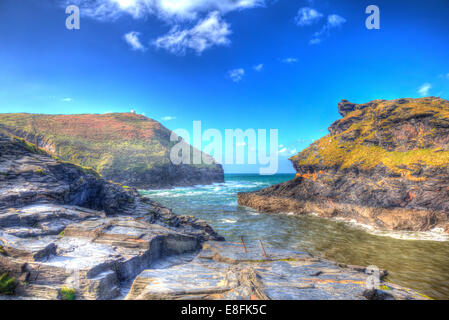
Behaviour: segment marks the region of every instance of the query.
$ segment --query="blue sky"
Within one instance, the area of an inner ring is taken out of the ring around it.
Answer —
[[[314,140],[326,134],[330,124],[338,118],[337,103],[343,98],[360,104],[375,99],[393,99],[401,97],[439,96],[447,99],[449,95],[449,4],[448,0],[406,1],[365,1],[343,0],[336,1],[266,0],[74,0],[70,1],[0,0],[0,112],[61,113],[95,113],[136,111],[161,122],[170,129],[183,128],[192,131],[192,121],[201,120],[204,128],[231,129],[278,129],[281,156],[279,172],[294,172],[286,159],[289,155],[306,147]],[[65,6],[76,3],[81,9],[81,30],[66,30]],[[365,7],[375,3],[381,10],[381,30],[367,30],[365,26]],[[257,166],[225,166],[226,172],[245,172],[257,170]]]

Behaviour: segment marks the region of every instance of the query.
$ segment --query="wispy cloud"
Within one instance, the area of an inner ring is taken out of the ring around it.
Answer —
[[[288,64],[292,64],[298,62],[298,60],[299,59],[290,57],[288,58],[281,59],[281,62]]]
[[[228,73],[228,76],[232,81],[236,83],[240,82],[245,74],[245,70],[241,68],[237,69],[230,70]]]
[[[425,83],[418,89],[418,93],[422,96],[426,96],[428,95],[430,90],[432,87],[433,86],[429,83]]]
[[[135,31],[132,31],[124,35],[124,39],[128,44],[131,48],[133,50],[137,51],[137,50],[141,51],[145,51],[146,50],[145,46],[143,46],[139,39],[140,33]]]
[[[162,118],[162,121],[169,121],[177,119],[175,118],[177,117],[170,116],[166,116]]]
[[[254,66],[253,65],[253,69],[258,72],[262,71],[264,67],[264,64],[259,64]]]
[[[159,48],[162,48],[176,55],[184,55],[188,49],[195,51],[197,54],[201,54],[205,50],[215,45],[219,46],[228,45],[231,41],[227,38],[232,32],[228,23],[225,22],[221,17],[219,11],[215,11],[210,13],[207,17],[197,23],[193,28],[181,30],[179,26],[174,26],[170,32],[154,41],[154,45]]]
[[[61,101],[66,102],[72,102],[73,100],[74,99],[68,97],[66,98],[61,99]]]
[[[281,145],[279,147],[279,155],[284,156],[291,156],[297,153],[298,152],[296,148],[294,147],[291,148]]]
[[[336,14],[333,14],[328,16],[328,26],[331,28],[339,27],[345,23],[346,21],[346,19]]]
[[[324,39],[325,38],[330,36],[331,30],[341,27],[345,22],[346,24],[346,19],[336,14],[332,14],[328,16],[326,24],[323,26],[321,30],[315,33],[313,37],[310,41],[311,42],[308,43],[312,45],[321,43]]]
[[[63,2],[65,6],[73,4],[79,6],[81,10],[81,14],[101,21],[116,19],[124,15],[129,15],[136,19],[140,19],[152,15],[167,21],[182,20],[190,20],[197,19],[200,14],[213,11],[217,11],[223,14],[231,11],[247,9],[265,5],[265,0],[196,0],[192,1],[186,0],[67,0]]]
[[[296,17],[295,16],[295,21],[298,26],[308,26],[318,22],[323,16],[323,14],[319,12],[315,9],[308,7],[304,7],[300,9],[299,10]]]

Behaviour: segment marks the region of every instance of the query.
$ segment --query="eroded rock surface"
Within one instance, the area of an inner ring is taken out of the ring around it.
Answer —
[[[437,228],[449,234],[449,101],[439,98],[430,97],[419,99],[375,100],[365,104],[355,104],[344,100],[337,105],[342,118],[330,126],[328,135],[315,142],[311,146],[290,159],[297,172],[296,179],[255,192],[238,194],[239,204],[251,207],[264,212],[314,213],[327,218],[336,217],[353,220],[379,228],[391,230],[426,231]]]
[[[345,266],[315,258],[306,253],[285,251],[276,249],[266,248],[267,256],[265,257],[259,246],[248,246],[246,254],[241,245],[224,242],[207,242],[198,256],[190,262],[164,269],[151,269],[143,271],[135,280],[126,299],[180,299],[197,299],[264,300],[268,299],[317,300],[352,299],[356,300],[375,299],[423,299],[427,298],[418,293],[387,282],[381,282],[379,289],[367,291],[366,286],[367,276],[365,267]]]

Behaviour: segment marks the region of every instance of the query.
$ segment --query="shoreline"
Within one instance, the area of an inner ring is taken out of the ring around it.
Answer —
[[[258,195],[256,191],[247,193],[238,193],[238,204],[244,206],[251,208],[260,212],[276,214],[287,213],[311,215],[312,213],[321,218],[332,219],[340,219],[347,222],[355,222],[377,231],[427,232],[440,229],[449,237],[449,226],[447,222],[437,217],[445,214],[443,213],[433,213],[436,217],[436,222],[431,224],[428,217],[430,213],[428,210],[423,210],[396,208],[392,209],[376,208],[347,204],[335,203],[329,200],[318,203],[311,201],[298,201],[293,199],[275,196]]]

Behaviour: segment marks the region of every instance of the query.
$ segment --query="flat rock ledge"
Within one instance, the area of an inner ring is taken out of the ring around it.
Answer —
[[[248,245],[246,254],[241,245],[227,242],[205,242],[201,252],[190,262],[162,269],[149,269],[142,272],[134,281],[126,299],[131,300],[164,300],[168,299],[181,300],[189,299],[224,300],[360,300],[372,299],[393,300],[418,300],[428,298],[416,292],[391,283],[381,281],[379,289],[367,290],[366,284],[368,275],[364,267],[343,265],[315,258],[309,254],[301,252],[293,252],[270,248],[266,248],[266,257],[260,247]],[[380,273],[385,276],[385,271]]]

